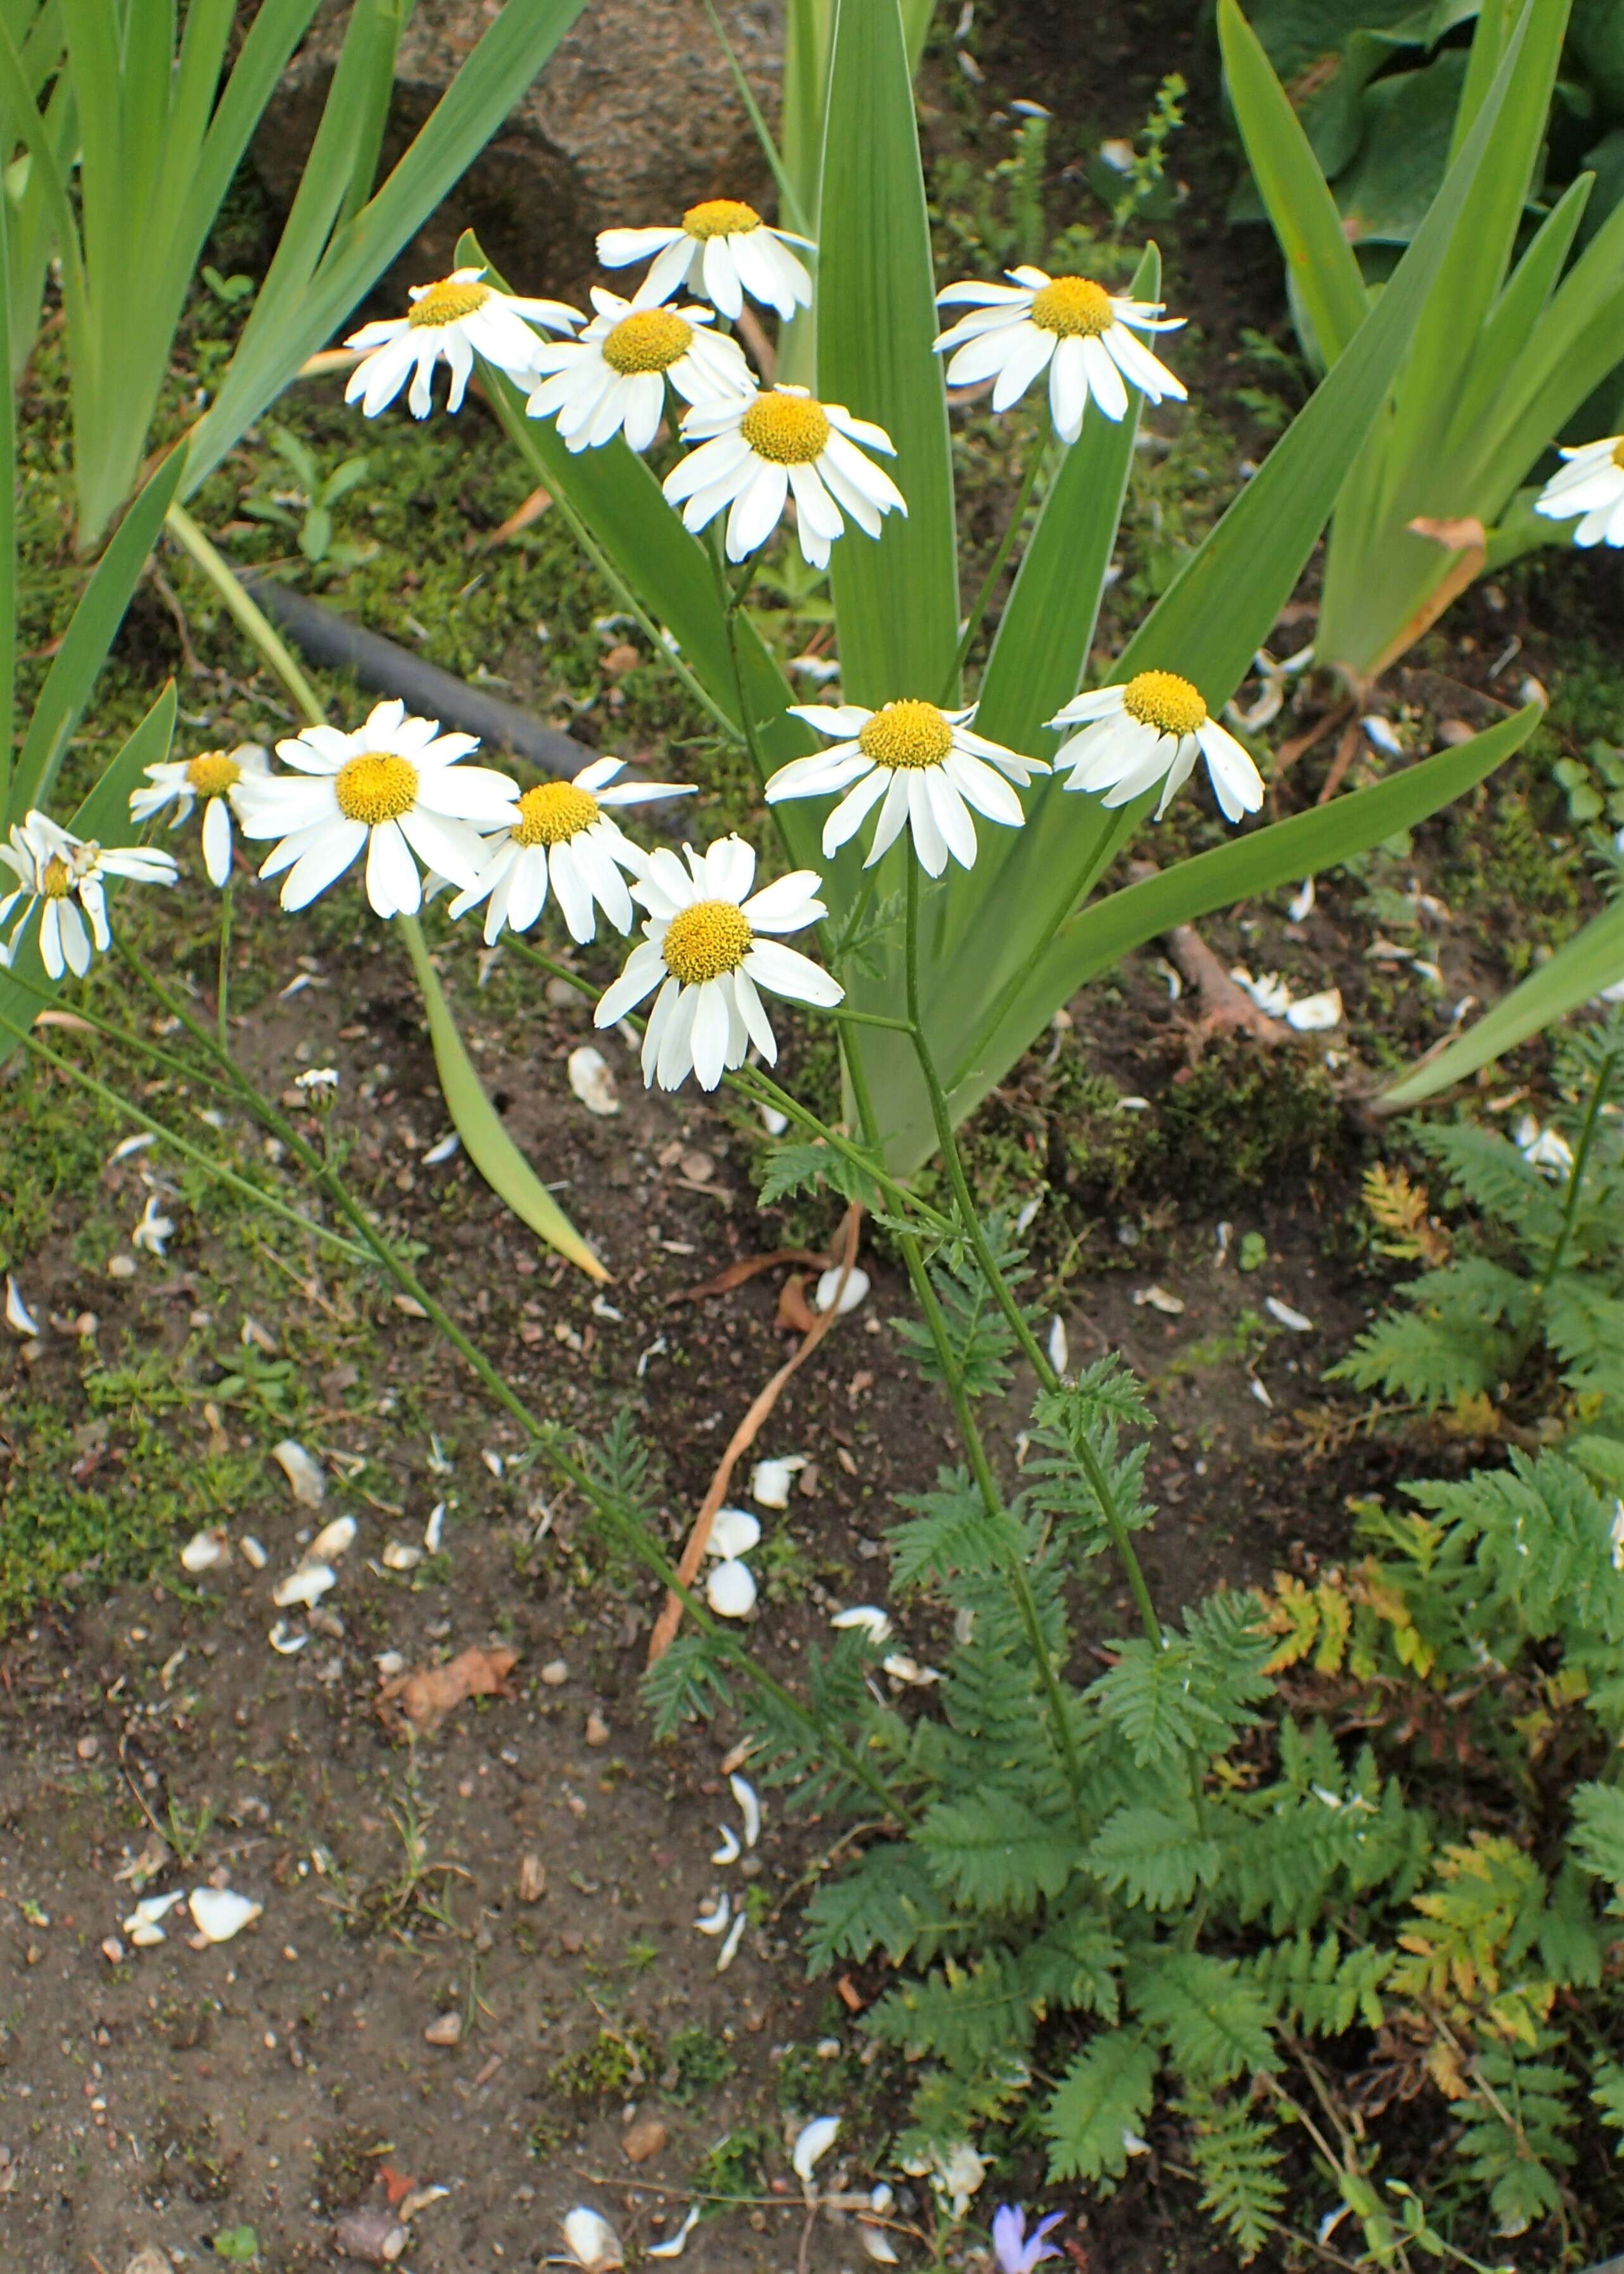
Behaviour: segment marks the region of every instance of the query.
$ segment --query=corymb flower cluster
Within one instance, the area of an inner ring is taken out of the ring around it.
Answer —
[[[641,780],[612,756],[530,787],[471,759],[477,744],[384,702],[352,733],[315,724],[275,745],[280,769],[251,743],[154,764],[130,802],[132,820],[183,822],[201,804],[204,868],[216,886],[229,884],[235,834],[267,847],[259,875],[282,877],[281,905],[300,910],[359,865],[368,903],[379,916],[414,915],[432,892],[448,887],[454,920],[479,910],[486,945],[536,925],[552,898],[573,941],[590,944],[600,926],[643,936],[598,1007],[598,1024],[616,1024],[648,1004],[642,1058],[647,1081],[673,1089],[691,1073],[708,1089],[753,1051],[776,1058],[764,993],[832,1009],[841,985],[786,940],[824,916],[818,874],[802,870],[756,888],[756,854],[735,836],[701,852],[644,849],[620,825],[628,808],[691,794],[693,784]],[[847,407],[757,376],[732,328],[752,298],[786,321],[813,304],[809,241],[770,225],[747,203],[722,198],[691,207],[673,227],[604,231],[598,248],[605,267],[650,263],[629,298],[595,288],[590,317],[560,302],[509,295],[473,267],[412,290],[405,315],[361,327],[344,398],[375,418],[404,390],[413,416],[428,416],[441,362],[454,412],[480,362],[523,390],[528,416],[551,421],[572,454],[623,442],[646,452],[670,422],[685,449],[664,479],[665,496],[693,532],[720,523],[720,550],[731,563],[750,561],[790,513],[805,561],[822,569],[850,523],[871,540],[907,503],[882,462],[896,456],[891,436]],[[1064,737],[1053,760],[1010,749],[974,733],[974,707],[947,708],[906,687],[875,709],[835,701],[793,711],[828,746],[783,765],[767,781],[766,802],[829,799],[821,846],[826,860],[865,832],[870,868],[903,837],[928,877],[975,862],[978,821],[1019,829],[1028,817],[1020,794],[1041,776],[1119,807],[1161,786],[1158,817],[1203,758],[1221,810],[1233,823],[1260,808],[1263,787],[1250,755],[1209,713],[1200,689],[1172,669],[1155,669],[1079,696],[1048,723]],[[990,385],[995,413],[1045,379],[1051,433],[1070,445],[1090,413],[1121,420],[1133,388],[1154,402],[1185,395],[1144,339],[1178,328],[1159,305],[1115,296],[1092,279],[1020,267],[1004,282],[959,282],[938,297],[957,315],[936,342],[951,385]],[[0,959],[10,961],[36,908],[39,953],[49,974],[81,973],[109,940],[102,880],[174,881],[168,854],[86,843],[33,812],[0,853],[16,884],[0,900]],[[1610,476],[1587,462],[1571,471],[1568,509],[1611,510]]]

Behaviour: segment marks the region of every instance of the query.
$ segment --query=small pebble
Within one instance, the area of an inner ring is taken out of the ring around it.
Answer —
[[[135,1277],[138,1267],[134,1258],[119,1253],[109,1259],[107,1267],[108,1276],[116,1280],[128,1280]]]
[[[547,1884],[546,1868],[540,1858],[530,1853],[522,1858],[518,1879],[518,1893],[521,1901],[528,1904],[536,1902],[545,1894]]]
[[[588,1715],[585,1728],[585,1742],[590,1747],[601,1747],[608,1743],[611,1733],[607,1723],[596,1711]]]
[[[634,2124],[625,2133],[622,2142],[622,2150],[628,2160],[635,2165],[640,2165],[658,2153],[665,2145],[668,2135],[666,2126],[657,2118],[646,2118]]]
[[[101,1749],[100,1740],[94,1733],[81,1737],[77,1741],[75,1749],[78,1759],[84,1762],[93,1761],[97,1758]]]
[[[568,1670],[565,1661],[559,1658],[550,1661],[541,1668],[540,1679],[544,1684],[550,1687],[562,1686],[568,1679]]]
[[[424,2032],[425,2041],[434,2047],[454,2048],[461,2043],[463,2026],[461,2013],[451,2011],[438,2016],[427,2025]]]

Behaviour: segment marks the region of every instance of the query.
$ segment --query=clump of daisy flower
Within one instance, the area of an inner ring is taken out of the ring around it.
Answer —
[[[1560,452],[1566,463],[1544,486],[1535,504],[1535,511],[1551,519],[1579,518],[1573,538],[1578,546],[1587,547],[1604,542],[1613,548],[1624,545],[1624,437],[1611,437]]]
[[[59,981],[69,969],[80,977],[88,970],[93,949],[105,953],[112,944],[105,902],[105,882],[109,877],[170,885],[177,880],[177,863],[169,854],[140,847],[106,848],[93,840],[82,840],[35,809],[11,828],[9,843],[0,846],[0,867],[10,870],[18,883],[0,899],[0,928],[11,923],[10,934],[0,945],[0,966],[11,966],[31,915],[39,909],[38,946],[43,968],[53,981]]]
[[[573,939],[586,945],[595,937],[595,907],[623,935],[630,930],[635,913],[622,872],[634,877],[643,870],[648,855],[624,835],[605,808],[625,807],[692,793],[695,786],[632,780],[616,783],[624,762],[610,757],[595,758],[568,780],[543,781],[523,792],[505,828],[487,839],[476,879],[449,907],[454,919],[485,901],[485,939],[492,945],[505,926],[521,933],[535,923],[545,903],[550,883]]]
[[[479,832],[508,825],[515,810],[516,786],[506,774],[458,763],[478,746],[477,738],[463,734],[440,734],[438,721],[408,716],[399,700],[377,704],[359,731],[347,734],[327,726],[311,726],[277,745],[277,753],[297,773],[266,777],[240,817],[245,836],[280,840],[259,871],[267,877],[286,871],[280,898],[284,909],[303,908],[342,874],[366,848],[365,891],[379,916],[417,913],[423,894],[417,862],[462,887],[473,884],[485,851]]]
[[[810,567],[826,568],[832,541],[843,534],[846,515],[871,537],[878,538],[883,515],[907,508],[891,477],[856,446],[894,456],[894,444],[882,427],[853,417],[843,406],[819,402],[800,387],[780,385],[771,389],[694,405],[681,419],[683,439],[699,444],[665,477],[665,495],[681,508],[685,526],[698,532],[727,507],[726,549],[729,561],[741,561],[764,542],[782,518],[787,499],[794,495],[800,549]]]
[[[1204,757],[1219,807],[1232,824],[1261,808],[1264,786],[1249,752],[1208,714],[1205,699],[1191,681],[1168,670],[1140,672],[1127,681],[1078,697],[1047,723],[1057,729],[1080,725],[1082,731],[1064,742],[1054,762],[1056,770],[1070,767],[1069,790],[1101,793],[1106,808],[1124,806],[1162,779],[1163,787],[1155,817],[1161,819],[1172,798],[1191,775],[1199,755]]]
[[[1049,772],[1047,762],[1020,756],[968,730],[976,706],[948,712],[922,700],[904,697],[872,712],[855,705],[796,705],[790,712],[834,741],[834,747],[783,765],[769,780],[764,795],[769,803],[846,791],[824,825],[822,851],[830,858],[854,835],[876,806],[880,809],[866,867],[876,864],[906,826],[921,866],[932,877],[942,875],[950,855],[966,870],[974,862],[977,843],[971,808],[1004,826],[1020,826],[1025,813],[1008,781],[1026,787],[1034,773]]]
[[[812,251],[811,240],[766,223],[754,207],[736,199],[712,199],[688,207],[679,226],[606,230],[598,236],[598,259],[605,267],[617,267],[654,256],[642,290],[654,299],[666,299],[682,286],[702,294],[733,320],[741,315],[745,293],[789,321],[797,307],[811,305],[811,282],[805,265],[790,248],[795,245]]]
[[[172,804],[171,828],[188,819],[198,799],[204,802],[202,843],[206,872],[213,885],[224,886],[231,868],[233,810],[251,794],[251,784],[268,775],[268,755],[261,745],[242,742],[229,750],[219,749],[205,751],[190,759],[161,761],[146,766],[146,785],[131,793],[130,811],[133,821],[145,822]]]
[[[294,1086],[306,1103],[318,1111],[326,1111],[335,1103],[341,1082],[339,1070],[331,1066],[319,1066],[306,1069],[295,1077]]]
[[[815,870],[793,871],[752,894],[756,857],[753,848],[734,834],[700,855],[685,847],[686,866],[670,849],[657,850],[631,887],[632,896],[649,912],[643,938],[595,1009],[595,1024],[611,1027],[658,989],[644,1034],[642,1056],[645,1081],[674,1091],[692,1071],[704,1089],[715,1089],[725,1070],[741,1065],[752,1042],[770,1065],[777,1059],[776,1040],[758,990],[825,1008],[841,1002],[845,990],[815,963],[773,936],[800,930],[824,915]]]
[[[404,317],[368,322],[346,339],[345,345],[367,351],[350,376],[345,389],[345,403],[359,401],[364,415],[375,418],[393,401],[410,374],[408,404],[414,418],[425,418],[432,408],[432,373],[442,357],[451,373],[446,409],[454,414],[461,407],[476,355],[519,381],[529,373],[540,343],[532,326],[568,333],[583,321],[580,312],[560,302],[510,296],[485,282],[481,267],[467,267],[410,292],[410,308]]]
[[[590,294],[596,314],[577,340],[538,344],[531,367],[538,381],[525,407],[532,418],[556,416],[558,432],[573,454],[606,444],[623,430],[628,447],[641,453],[653,442],[665,407],[666,381],[688,403],[754,392],[755,381],[737,343],[706,329],[715,322],[711,309],[690,305],[675,308],[655,304],[645,285],[630,302],[595,286]]]
[[[940,305],[968,305],[970,312],[937,337],[936,349],[951,354],[946,374],[949,384],[963,387],[994,378],[993,410],[1007,410],[1047,369],[1051,414],[1056,433],[1069,445],[1078,440],[1089,396],[1109,420],[1120,420],[1127,410],[1130,383],[1153,402],[1187,396],[1185,388],[1135,335],[1178,328],[1184,320],[1166,319],[1161,305],[1113,295],[1094,280],[1076,275],[1052,276],[1032,266],[1008,270],[1011,283],[965,281],[951,285],[936,296]]]

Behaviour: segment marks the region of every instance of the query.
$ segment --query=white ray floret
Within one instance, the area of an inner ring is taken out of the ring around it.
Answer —
[[[1611,546],[1624,546],[1624,437],[1610,437],[1560,452],[1566,463],[1544,486],[1534,507],[1541,516],[1556,520],[1577,518],[1575,544],[1586,548],[1604,542]]]
[[[967,870],[976,858],[977,840],[971,809],[1004,826],[1019,826],[1026,815],[1009,781],[1026,787],[1034,773],[1049,772],[1047,762],[1020,756],[970,731],[975,707],[949,712],[926,701],[903,697],[872,712],[855,705],[792,705],[792,713],[834,741],[832,748],[784,765],[769,779],[767,802],[845,793],[823,825],[823,852],[829,858],[853,836],[877,806],[878,817],[865,867],[877,863],[906,826],[921,864],[932,877],[943,874],[950,856]]]
[[[573,454],[606,444],[620,433],[634,451],[645,451],[654,440],[665,410],[666,381],[688,404],[754,392],[755,381],[741,350],[732,338],[712,333],[713,311],[692,305],[673,308],[659,305],[645,284],[630,302],[595,286],[590,293],[596,313],[578,339],[538,344],[532,365],[537,382],[525,407],[530,418],[555,417],[559,433]]]
[[[1054,762],[1056,772],[1070,767],[1069,790],[1098,793],[1108,809],[1128,803],[1162,780],[1164,786],[1155,815],[1159,820],[1202,756],[1221,810],[1232,824],[1261,808],[1264,787],[1252,757],[1241,744],[1209,715],[1205,700],[1192,682],[1169,670],[1141,671],[1127,681],[1077,697],[1048,723],[1054,728],[1080,727],[1062,746]]]
[[[1008,410],[1045,371],[1055,432],[1068,444],[1077,441],[1090,396],[1106,418],[1120,421],[1128,409],[1130,385],[1153,402],[1187,396],[1184,384],[1154,356],[1138,335],[1179,328],[1184,320],[1165,318],[1162,305],[1115,295],[1090,278],[1076,275],[1053,277],[1035,267],[1024,266],[1007,271],[1011,283],[965,281],[951,285],[937,296],[940,306],[968,306],[969,312],[940,335],[934,345],[951,355],[946,374],[949,384],[963,387],[995,379],[991,406],[996,412]]]
[[[541,343],[533,326],[569,333],[583,320],[579,312],[560,302],[506,295],[485,282],[483,267],[459,268],[445,278],[410,290],[410,309],[405,316],[366,323],[346,339],[345,345],[365,351],[346,385],[344,401],[359,402],[365,416],[376,417],[394,400],[410,375],[408,405],[414,418],[425,418],[432,407],[432,376],[436,363],[443,358],[451,374],[446,409],[454,414],[461,406],[477,355],[518,381],[528,376]]]
[[[210,749],[187,760],[163,760],[145,767],[146,783],[130,794],[131,819],[143,823],[172,804],[171,828],[187,820],[199,798],[204,802],[202,843],[206,872],[213,884],[222,887],[229,876],[232,846],[232,814],[243,796],[244,781],[268,773],[268,754],[259,744],[241,743],[229,749]]]
[[[291,775],[269,775],[256,784],[238,812],[245,836],[280,840],[259,871],[265,877],[285,872],[281,905],[290,911],[308,905],[366,851],[365,890],[379,916],[417,913],[424,895],[417,863],[465,889],[474,884],[485,854],[480,832],[510,825],[515,813],[516,785],[492,770],[457,763],[477,746],[477,738],[463,734],[440,734],[438,721],[407,716],[401,701],[377,704],[360,730],[348,734],[328,726],[312,726],[277,745],[278,755],[298,772]]]
[[[605,267],[620,267],[651,257],[652,262],[640,291],[653,300],[664,300],[683,287],[702,294],[731,320],[739,318],[746,293],[788,321],[798,306],[811,305],[811,279],[793,246],[815,251],[810,239],[766,223],[754,207],[741,200],[713,198],[687,208],[680,225],[604,230],[598,235],[598,258]]]
[[[894,444],[883,427],[853,417],[844,406],[819,402],[800,387],[784,386],[694,404],[680,421],[683,439],[697,445],[668,474],[663,486],[668,501],[681,507],[685,526],[698,532],[727,508],[726,551],[737,562],[759,547],[777,527],[793,494],[801,549],[809,566],[823,568],[848,516],[870,537],[878,538],[883,515],[907,508],[891,476],[864,454],[865,448],[894,456]]]
[[[598,908],[621,934],[630,931],[635,913],[624,877],[640,873],[648,855],[624,835],[606,809],[690,794],[695,786],[630,779],[616,783],[625,762],[606,756],[589,762],[570,781],[544,781],[523,792],[505,829],[485,839],[476,877],[450,906],[449,914],[457,918],[484,900],[486,906],[483,937],[493,945],[505,926],[518,933],[529,930],[541,915],[551,885],[572,937],[583,945],[594,939]]]
[[[0,898],[0,968],[10,968],[31,915],[39,909],[38,945],[43,967],[52,981],[59,981],[69,969],[80,977],[87,971],[94,950],[106,952],[112,943],[105,904],[105,882],[110,877],[173,885],[178,870],[169,854],[140,847],[106,848],[94,841],[80,840],[37,809],[29,809],[20,824],[12,824],[8,844],[0,844],[0,883],[9,869],[17,884]]]
[[[741,1065],[752,1042],[770,1065],[776,1060],[777,1044],[759,990],[827,1008],[842,1001],[845,990],[827,973],[775,936],[800,930],[824,915],[816,871],[795,871],[752,893],[756,865],[754,849],[735,834],[715,844],[703,855],[686,847],[684,860],[665,847],[656,852],[631,886],[632,897],[649,911],[643,939],[596,1008],[595,1024],[611,1027],[658,989],[644,1034],[642,1060],[646,1082],[674,1090],[692,1071],[703,1088],[715,1089],[725,1070]]]

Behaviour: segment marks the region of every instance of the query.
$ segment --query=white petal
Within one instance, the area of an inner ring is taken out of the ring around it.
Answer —
[[[847,1276],[838,1307],[841,1316],[853,1311],[867,1299],[871,1284],[868,1274],[855,1266]],[[813,1296],[813,1306],[820,1313],[828,1310],[834,1303],[842,1276],[842,1266],[834,1266],[824,1271],[817,1281]]]
[[[825,2116],[811,2120],[798,2135],[792,2153],[792,2168],[805,2187],[810,2187],[816,2165],[833,2144],[839,2130],[839,2119]]]
[[[234,1938],[239,1931],[261,1916],[263,1907],[233,1890],[204,1887],[192,1890],[187,1899],[188,1908],[199,1933],[210,1943],[222,1943]]]
[[[776,941],[758,937],[748,951],[743,968],[756,983],[782,997],[827,1009],[844,1000],[845,989],[812,960]]]
[[[320,1465],[298,1442],[288,1438],[272,1448],[271,1456],[284,1471],[296,1502],[301,1506],[314,1507],[321,1504],[326,1495],[326,1476]]]
[[[710,1609],[718,1616],[734,1619],[745,1618],[754,1608],[756,1599],[756,1584],[746,1562],[731,1558],[715,1564],[706,1582],[705,1595]]]
[[[762,1826],[762,1811],[759,1799],[753,1787],[741,1775],[734,1773],[730,1776],[730,1788],[741,1814],[745,1848],[753,1849],[758,1844]]]
[[[336,1576],[328,1564],[305,1562],[278,1583],[273,1593],[273,1601],[277,1608],[310,1608],[336,1584]]]
[[[719,1560],[733,1560],[748,1555],[759,1542],[762,1529],[758,1519],[749,1511],[733,1508],[721,1508],[714,1516],[706,1547],[706,1554]]]
[[[7,1323],[18,1336],[28,1338],[37,1337],[41,1332],[37,1321],[25,1303],[14,1276],[8,1273],[6,1279],[5,1316]]]
[[[577,2264],[591,2274],[607,2274],[607,2270],[620,2268],[625,2263],[621,2246],[612,2226],[595,2210],[585,2207],[572,2209],[562,2222],[565,2244]]]

